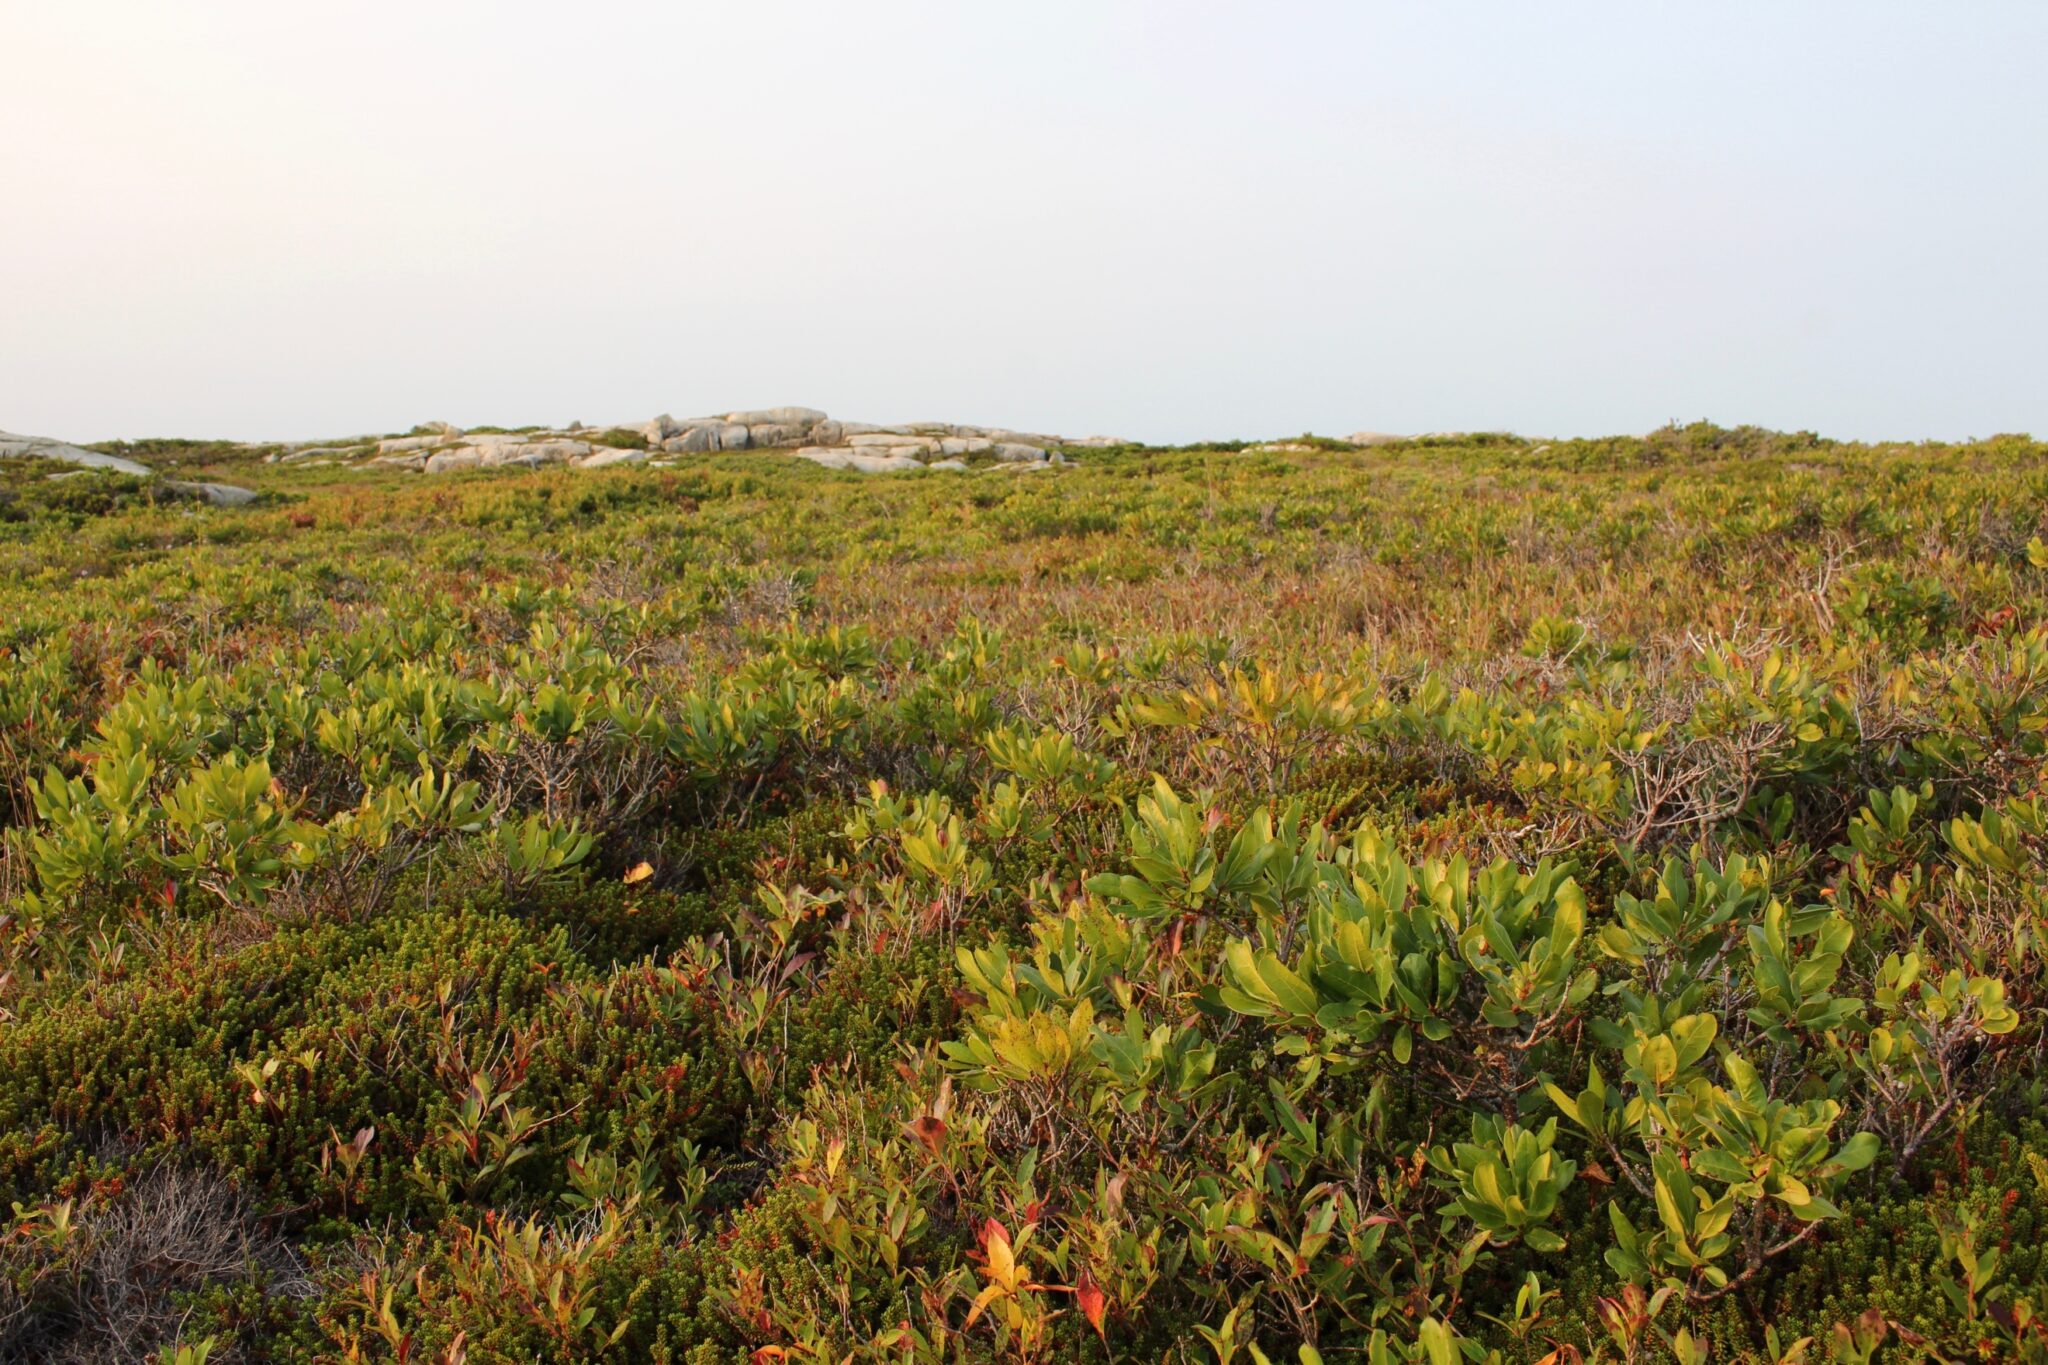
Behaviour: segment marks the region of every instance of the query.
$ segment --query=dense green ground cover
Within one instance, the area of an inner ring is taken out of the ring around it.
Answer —
[[[144,483],[0,469],[0,1202],[0,1360],[497,1361],[681,1361],[1975,1361],[2048,1359],[2048,1146],[2042,1080],[2048,920],[2048,448],[2020,439],[1883,449],[1691,427],[1636,441],[1431,441],[1364,451],[1117,451],[1056,472],[866,477],[750,454],[657,469],[422,477],[265,464],[227,447],[152,445],[136,454],[267,491],[242,510],[157,503]]]

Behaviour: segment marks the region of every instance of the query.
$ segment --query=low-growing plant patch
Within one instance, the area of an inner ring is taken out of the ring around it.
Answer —
[[[0,1360],[899,1362],[1947,1362],[2048,1360],[2048,1152],[2041,1067],[2048,985],[2048,449],[2016,436],[1960,447],[1873,447],[1699,424],[1605,442],[1450,436],[1360,448],[1329,439],[1074,451],[1064,468],[859,480],[765,453],[428,481],[382,465],[323,471],[228,443],[132,442],[117,451],[277,495],[198,516],[136,480],[0,465],[0,1355]]]

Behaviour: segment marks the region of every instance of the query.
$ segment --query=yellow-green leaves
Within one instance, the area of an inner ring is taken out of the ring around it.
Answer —
[[[1609,1090],[1596,1064],[1590,1068],[1587,1087],[1574,1097],[1553,1083],[1545,1082],[1542,1088],[1554,1107],[1577,1126],[1596,1139],[1606,1139],[1618,1134],[1621,1124],[1621,1101],[1619,1095]]]
[[[1234,987],[1224,987],[1223,1001],[1239,1013],[1263,1017],[1279,1017],[1303,1026],[1309,1025],[1324,1002],[1311,985],[1269,951],[1256,951],[1244,940],[1234,940],[1226,947],[1226,962]]]
[[[1750,1020],[1781,1038],[1791,1038],[1793,1029],[1820,1032],[1838,1028],[1860,1013],[1861,1002],[1853,998],[1835,997],[1830,990],[1842,968],[1843,957],[1854,938],[1854,929],[1843,914],[1823,911],[1819,919],[1808,914],[1806,926],[1795,926],[1783,905],[1774,900],[1767,905],[1760,921],[1749,926],[1745,939],[1750,955],[1751,978],[1759,1003],[1749,1011]],[[1811,943],[1803,946],[1798,940],[1810,936]]]
[[[1696,1273],[1711,1285],[1726,1284],[1726,1272],[1713,1262],[1733,1245],[1726,1231],[1737,1204],[1732,1194],[1715,1199],[1705,1187],[1694,1183],[1674,1153],[1661,1153],[1652,1161],[1653,1203],[1658,1229],[1647,1235],[1639,1233],[1616,1201],[1607,1204],[1614,1242],[1605,1254],[1606,1263],[1625,1278],[1635,1282],[1658,1270]]]
[[[1116,765],[1080,752],[1071,736],[1059,731],[1047,731],[1029,740],[1006,727],[986,731],[981,743],[996,767],[1031,785],[1081,794],[1097,793],[1113,779]]]
[[[1309,1071],[1329,1063],[1354,1064],[1384,1035],[1395,1063],[1410,1065],[1419,1040],[1442,1044],[1464,1027],[1520,1032],[1520,1047],[1532,1044],[1590,998],[1597,982],[1592,972],[1576,970],[1585,917],[1584,897],[1563,868],[1547,863],[1525,873],[1502,861],[1474,876],[1461,860],[1410,867],[1377,840],[1362,837],[1321,876],[1305,879],[1311,894],[1299,952],[1289,961],[1268,946],[1242,939],[1227,944],[1217,1000],[1229,1010],[1272,1021],[1283,1053],[1298,1056]]]
[[[517,888],[529,888],[559,876],[582,862],[595,846],[595,837],[570,826],[555,825],[534,813],[516,822],[507,821],[498,827],[493,838],[508,881]]]
[[[1571,1182],[1578,1167],[1554,1152],[1557,1124],[1554,1118],[1534,1132],[1496,1118],[1474,1118],[1469,1142],[1430,1148],[1427,1158],[1441,1185],[1457,1194],[1444,1208],[1446,1218],[1462,1217],[1476,1224],[1494,1245],[1507,1245],[1520,1238],[1536,1251],[1547,1253],[1564,1249],[1564,1239],[1544,1226],[1556,1212],[1561,1194]]]
[[[1697,1013],[1669,1021],[1661,1030],[1656,1031],[1656,1015],[1640,1015],[1629,1021],[1636,1034],[1622,1049],[1622,1057],[1629,1067],[1628,1079],[1648,1091],[1670,1085],[1706,1055],[1718,1032],[1718,1022],[1713,1015]]]
[[[1159,917],[1200,908],[1216,877],[1216,855],[1209,841],[1210,830],[1200,806],[1179,797],[1163,777],[1158,777],[1151,792],[1137,799],[1135,816],[1127,819],[1125,829],[1133,874],[1106,874],[1089,879],[1088,888],[1096,894],[1121,900],[1136,916]]]

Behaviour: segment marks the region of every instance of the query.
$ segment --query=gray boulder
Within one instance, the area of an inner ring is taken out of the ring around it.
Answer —
[[[810,427],[792,423],[752,423],[747,426],[749,448],[759,449],[803,445],[809,440]]]
[[[795,449],[792,453],[795,457],[815,463],[827,468],[842,469],[849,468],[853,456],[851,451],[844,448],[812,446]]]
[[[920,470],[925,467],[922,461],[912,454],[874,454],[862,452],[849,452],[846,457],[849,467],[864,473],[878,473]]]
[[[597,450],[580,461],[579,467],[587,470],[627,464],[642,463],[650,457],[647,450],[606,448]]]
[[[872,473],[899,472],[924,469],[926,465],[913,453],[898,453],[875,447],[852,448],[811,446],[797,449],[792,452],[795,456],[829,468]]]
[[[377,451],[380,455],[416,452],[450,444],[453,438],[445,433],[382,439],[377,444]]]
[[[462,449],[436,453],[428,457],[424,465],[425,473],[434,474],[481,467],[483,452],[475,448]]]
[[[1403,442],[1407,437],[1374,431],[1356,431],[1343,438],[1348,443],[1358,446],[1374,446]]]
[[[978,437],[956,437],[941,439],[937,446],[941,454],[950,457],[972,454],[986,453],[993,449],[994,443],[986,438]]]
[[[810,430],[810,439],[819,446],[831,446],[840,444],[845,440],[844,424],[831,418],[816,423]]]
[[[200,499],[214,506],[229,507],[246,505],[255,501],[259,495],[255,490],[220,483],[165,480],[159,485],[166,491]]]
[[[723,451],[737,451],[747,449],[749,439],[747,425],[739,423],[729,423],[718,428],[716,449]]]
[[[704,453],[716,450],[718,427],[699,425],[689,427],[678,434],[663,440],[661,448],[666,453]]]
[[[588,442],[566,439],[499,443],[480,449],[481,462],[484,467],[497,467],[516,464],[531,467],[574,460],[591,455],[593,448]]]
[[[992,452],[1000,462],[1021,464],[1046,462],[1048,453],[1042,446],[1013,442],[995,442]]]
[[[827,414],[820,410],[795,406],[786,406],[765,409],[740,411],[725,414],[726,423],[749,426],[760,425],[786,425],[809,427],[827,419]]]
[[[907,448],[923,450],[936,450],[939,446],[939,441],[933,437],[891,432],[863,432],[846,437],[846,443],[852,447]]]
[[[722,416],[676,419],[668,414],[664,414],[636,428],[651,444],[657,446],[695,429],[707,428],[715,430],[729,424],[728,419]],[[600,429],[591,428],[593,434]]]

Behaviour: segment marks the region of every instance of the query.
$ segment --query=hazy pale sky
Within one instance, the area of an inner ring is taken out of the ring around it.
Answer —
[[[1977,0],[1727,3],[1116,3],[358,0],[320,6],[269,0],[0,0],[0,428],[86,440],[145,435],[312,437],[413,425],[629,420],[795,402],[858,420],[940,419],[1166,440],[1376,429],[1610,434],[1703,417],[1874,439],[2048,432],[2048,3]]]

